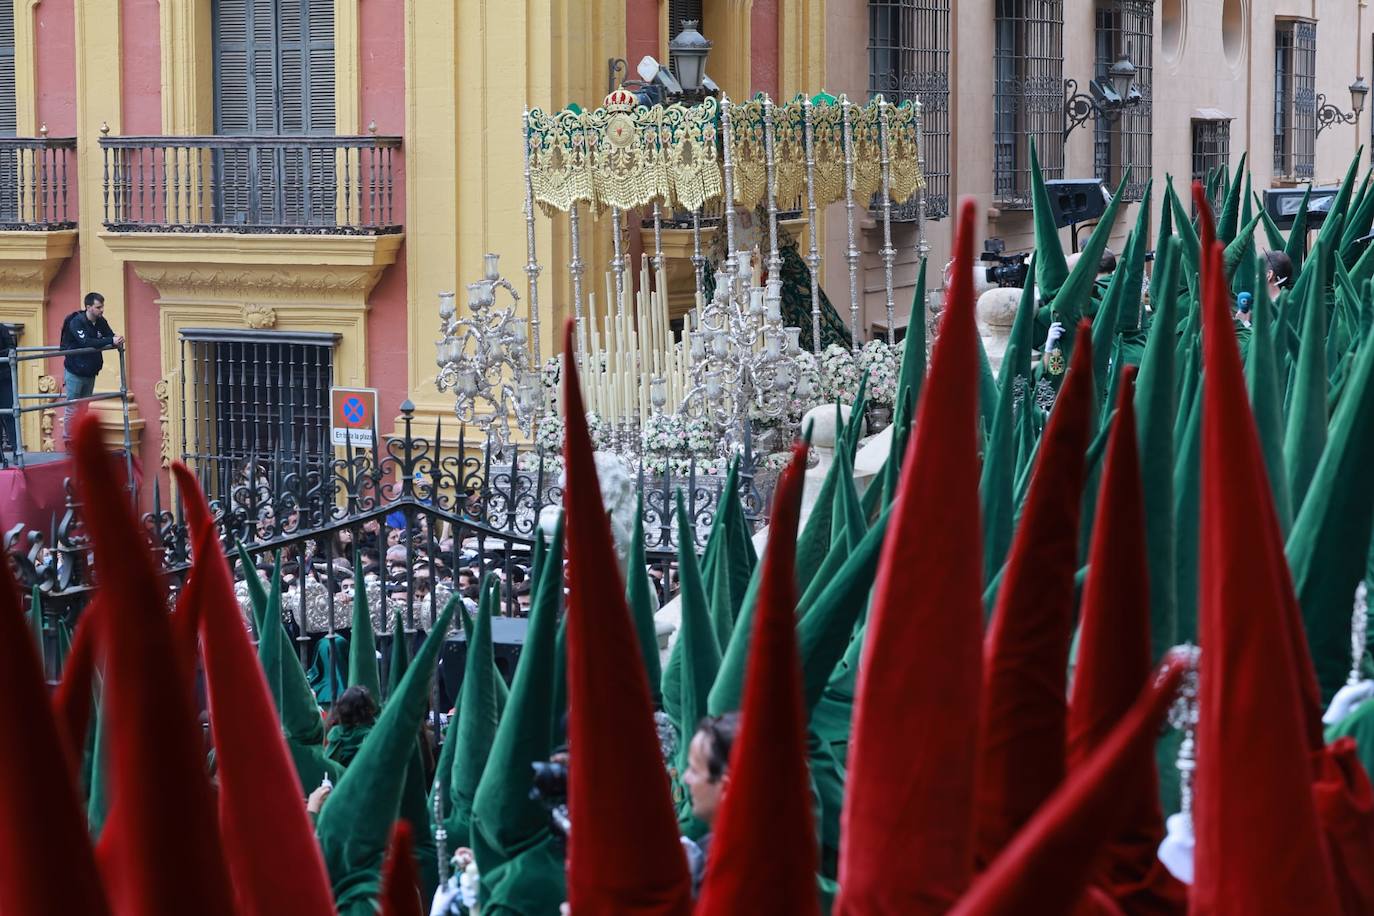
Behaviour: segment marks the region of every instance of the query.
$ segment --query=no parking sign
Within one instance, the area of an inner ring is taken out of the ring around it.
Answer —
[[[376,408],[377,398],[376,389],[364,388],[336,388],[331,388],[331,442],[337,446],[350,445],[368,448],[373,446],[373,432],[376,421]]]

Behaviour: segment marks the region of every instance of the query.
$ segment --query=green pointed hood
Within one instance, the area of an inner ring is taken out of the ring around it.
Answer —
[[[1287,542],[1286,551],[1325,703],[1345,682],[1351,663],[1351,610],[1356,584],[1363,578],[1370,549],[1370,535],[1374,528],[1374,447],[1374,345],[1360,350],[1350,377],[1350,394],[1343,398],[1331,425],[1330,437]]]
[[[1224,204],[1217,219],[1216,228],[1217,239],[1224,245],[1228,245],[1235,240],[1238,231],[1242,193],[1242,176],[1247,174],[1246,169],[1248,153],[1243,153],[1237,166],[1235,177],[1228,185]]]
[[[1140,328],[1143,323],[1143,312],[1142,301],[1145,282],[1145,257],[1148,246],[1149,217],[1152,209],[1153,178],[1146,182],[1143,197],[1138,207],[1136,224],[1129,241],[1123,263],[1126,272],[1124,293],[1118,329],[1123,330]],[[1115,404],[1114,400],[1107,403]]]
[[[637,506],[631,542],[627,590],[627,601],[634,623],[648,679],[653,706],[658,709],[662,704],[661,683],[662,675],[655,617],[655,603],[654,591],[649,581],[644,543],[643,499],[642,493],[637,496]],[[553,554],[561,560],[562,517],[560,513]],[[561,592],[561,568],[558,586]]]
[[[1325,291],[1327,286],[1326,259],[1327,243],[1320,237],[1313,251],[1313,277],[1307,288],[1307,297],[1304,305],[1300,349],[1293,382],[1284,439],[1284,462],[1289,475],[1289,490],[1294,512],[1300,511],[1309,485],[1325,446],[1328,422],[1326,405],[1328,380],[1325,353],[1326,318]]]
[[[1126,293],[1126,270],[1119,269],[1113,273],[1103,302],[1092,322],[1091,336],[1093,351],[1092,371],[1094,378],[1094,392],[1099,396],[1105,396],[1107,389],[1107,378],[1113,352],[1113,342],[1116,337]],[[1128,249],[1134,245],[1133,241],[1128,244]]]
[[[894,407],[894,436],[899,430],[904,438],[914,413],[926,371],[926,326],[927,258],[922,258],[919,268],[902,352],[897,389],[897,397]]]
[[[563,719],[568,711],[566,629],[567,617],[565,613],[559,624],[555,642],[554,691],[552,723],[555,731],[555,741],[561,740],[564,730]]]
[[[720,664],[708,695],[706,711],[708,715],[718,715],[740,709],[742,702],[742,693],[753,628],[753,620],[761,581],[762,563],[757,566],[746,590],[739,617],[728,644],[724,647]]]
[[[546,837],[551,829],[546,809],[529,795],[532,787],[531,763],[547,760],[552,750],[553,678],[559,606],[562,595],[562,515],[553,543],[547,554],[530,612],[524,645],[516,670],[507,709],[497,726],[471,808],[471,840],[480,871],[484,874]]]
[[[1181,641],[1196,641],[1199,576],[1201,475],[1202,386],[1194,384],[1188,404],[1180,400],[1181,416],[1185,418],[1181,430],[1175,429],[1176,443],[1174,479],[1177,573],[1176,591],[1177,611],[1177,638]],[[1190,353],[1197,354],[1196,344]]]
[[[410,661],[409,655],[408,636],[405,630],[404,621],[401,610],[393,612],[392,627],[392,635],[387,688],[385,695],[387,699],[395,692],[406,671]]]
[[[1037,255],[1034,277],[1042,298],[1047,301],[1053,298],[1069,278],[1069,271],[1039,160],[1035,142],[1032,138],[1030,146],[1030,171],[1034,225],[1035,250]]]
[[[252,608],[254,629],[260,635],[262,631],[262,620],[266,611],[268,600],[268,594],[257,571],[255,564],[241,541],[236,541],[236,548],[240,561]]]
[[[399,814],[405,781],[398,778],[412,760],[416,745],[416,736],[427,706],[429,691],[440,650],[445,639],[455,602],[449,601],[364,743],[336,786],[317,819],[316,830],[341,914],[377,898],[380,888],[380,872],[393,823]]]
[[[301,743],[319,745],[324,739],[324,730],[318,703],[296,650],[282,620],[281,564],[278,560],[267,602],[262,635],[259,642],[259,657],[266,671],[286,736]]]
[[[1023,288],[998,378],[998,404],[989,433],[980,479],[980,497],[984,530],[984,576],[990,580],[1004,561],[1012,539],[1015,508],[1012,503],[1016,460],[1016,400],[1031,395],[1031,338],[1035,314],[1034,290],[1029,284]]]
[[[450,810],[446,824],[449,840],[455,847],[470,845],[473,802],[488,759],[498,726],[499,716],[496,697],[496,682],[500,677],[495,665],[491,626],[494,607],[499,601],[499,584],[494,574],[489,574],[483,586],[477,614],[465,661],[458,739],[449,786]]]
[[[1160,251],[1156,264],[1155,286],[1160,292],[1153,300],[1154,319],[1141,364],[1134,398],[1144,500],[1151,617],[1152,661],[1157,661],[1176,641],[1174,493],[1173,489],[1174,459],[1173,427],[1178,409],[1177,379],[1174,366],[1176,346],[1172,329],[1177,325],[1178,274],[1182,244],[1172,237]]]
[[[110,736],[102,698],[97,696],[93,704],[87,759],[89,773],[86,812],[89,831],[93,842],[101,836],[111,806]]]
[[[1277,515],[1282,535],[1286,538],[1293,522],[1288,487],[1288,477],[1283,457],[1283,425],[1282,404],[1278,382],[1279,372],[1274,343],[1274,314],[1264,281],[1267,266],[1262,258],[1255,258],[1253,265],[1256,292],[1252,311],[1253,331],[1245,365],[1246,382]]]
[[[381,696],[379,672],[375,637],[362,568],[361,551],[355,551],[354,566],[354,588],[351,637],[349,657],[348,685],[365,687],[375,699]]]
[[[866,611],[891,512],[889,507],[857,544],[844,564],[811,606],[805,610],[798,625],[798,649],[802,662],[805,708],[810,714],[821,700],[822,693],[836,666],[844,654],[857,623]]]
[[[707,598],[691,533],[690,519],[682,492],[676,492],[679,545],[680,605],[680,631],[672,653],[681,656],[679,690],[675,723],[680,734],[689,736],[696,723],[705,713],[707,703],[706,699],[720,664],[720,648],[707,605]],[[679,748],[685,765],[686,741]],[[665,678],[664,688],[665,696],[670,686]]]
[[[678,774],[685,773],[688,766],[687,753],[696,724],[706,713],[710,690],[717,677],[721,660],[720,648],[707,605],[707,599],[691,534],[691,524],[682,492],[678,490],[676,496],[679,540],[680,602],[680,633],[673,652],[681,655],[679,694],[675,724],[679,737],[676,763]],[[707,828],[693,817],[689,798],[684,798],[678,807],[679,821],[687,835],[700,836]]]
[[[285,632],[281,620],[282,590],[280,554],[278,554],[274,567],[272,581],[259,624],[258,656],[275,704],[284,721],[285,717],[282,677],[282,662]]]
[[[799,593],[804,593],[830,550],[834,500],[834,493],[841,479],[842,468],[836,460],[828,468],[810,512],[805,521],[801,535],[798,540],[796,565]]]
[[[1312,186],[1310,182],[1306,188],[1297,209],[1292,227],[1290,228],[1286,245],[1283,249],[1290,259],[1295,274],[1301,271],[1306,250],[1306,242],[1308,215]]]
[[[1350,256],[1354,242],[1370,232],[1371,224],[1374,220],[1374,195],[1370,195],[1372,172],[1367,171],[1358,191],[1352,199],[1352,208],[1344,225],[1338,248],[1344,258]]]
[[[849,456],[842,452],[837,457],[837,462],[843,463],[835,492],[835,505],[832,511],[831,543],[833,551],[835,545],[843,541],[850,549],[866,532],[867,526],[854,483],[853,468]]]
[[[1197,233],[1180,198],[1170,185],[1166,193],[1168,205],[1172,213],[1176,229],[1175,236],[1182,246],[1182,260],[1180,264],[1180,275],[1195,297],[1198,295],[1197,280],[1201,255],[1201,243]]]
[[[1261,224],[1265,232],[1267,249],[1273,251],[1285,251],[1287,241],[1281,230],[1265,208],[1258,194],[1254,194],[1254,205],[1261,217]]]

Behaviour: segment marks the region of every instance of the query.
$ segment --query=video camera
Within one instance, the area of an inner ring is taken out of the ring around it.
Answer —
[[[551,760],[531,762],[533,782],[529,797],[539,802],[548,810],[552,828],[557,835],[565,841],[570,835],[571,825],[568,808],[568,767],[566,763]]]
[[[985,274],[988,282],[1004,288],[1024,288],[1029,276],[1029,268],[1027,262],[1029,252],[1022,252],[1009,255],[1005,255],[1005,242],[999,238],[985,239],[984,250],[978,259],[985,264]]]

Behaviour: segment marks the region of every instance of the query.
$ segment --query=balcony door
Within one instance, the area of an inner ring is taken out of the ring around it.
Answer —
[[[17,133],[17,114],[15,72],[15,49],[14,12],[12,3],[0,2],[0,137],[15,137]],[[15,149],[0,149],[0,223],[13,223],[19,218],[19,156]]]
[[[215,131],[222,137],[245,137],[243,145],[216,153],[216,222],[232,225],[260,225],[266,230],[334,224],[336,206],[335,160],[332,149],[310,149],[301,138],[335,135],[334,36],[334,0],[213,0]]]

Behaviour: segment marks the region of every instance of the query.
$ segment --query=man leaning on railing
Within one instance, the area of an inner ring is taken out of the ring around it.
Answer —
[[[84,308],[68,315],[62,324],[60,344],[61,349],[74,351],[64,358],[64,378],[65,396],[68,402],[64,412],[64,438],[68,436],[72,420],[78,408],[71,402],[92,396],[96,377],[103,367],[103,355],[99,350],[122,346],[124,337],[115,333],[103,316],[105,303],[102,294],[90,291],[84,298]]]

